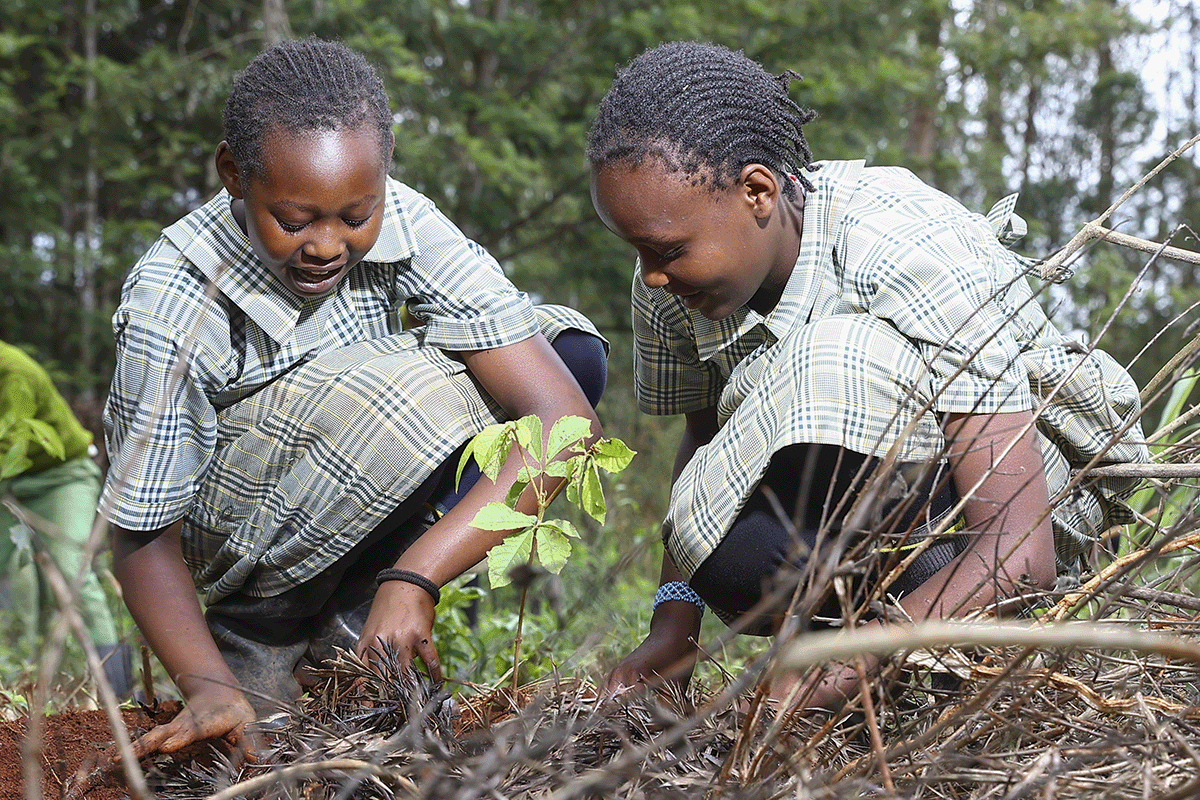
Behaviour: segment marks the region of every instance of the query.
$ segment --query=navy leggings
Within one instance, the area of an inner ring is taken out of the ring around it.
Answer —
[[[819,546],[818,531],[825,527],[824,545],[837,537],[845,511],[833,513],[842,497],[850,497],[843,505],[847,508],[874,468],[874,459],[834,446],[801,444],[787,447],[775,454],[762,481],[713,553],[698,567],[689,584],[726,620],[739,619],[745,632],[758,635],[773,634],[775,615],[790,603],[790,590],[774,608],[760,609],[754,618],[745,617],[781,580],[802,581]],[[925,518],[938,519],[958,501],[944,470],[933,470],[901,499],[884,506],[874,517],[887,530],[904,533]],[[908,592],[926,580],[960,553],[965,545],[964,536],[951,536],[931,545],[888,591],[892,593]],[[842,615],[837,599],[832,595],[815,611],[818,616],[836,618]],[[781,520],[764,487],[774,494],[792,526]],[[802,487],[810,488],[801,498]]]

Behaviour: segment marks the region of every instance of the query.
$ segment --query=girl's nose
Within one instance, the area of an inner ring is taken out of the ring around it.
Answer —
[[[322,263],[327,263],[337,260],[345,250],[344,239],[333,230],[334,226],[326,224],[313,226],[312,235],[304,245],[304,254],[313,260]]]
[[[663,270],[656,266],[654,260],[643,257],[639,257],[639,263],[642,281],[649,288],[659,288],[665,286],[668,282],[668,277]]]

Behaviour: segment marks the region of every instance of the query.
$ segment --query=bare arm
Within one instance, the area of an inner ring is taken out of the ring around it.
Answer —
[[[204,620],[192,578],[182,558],[180,542],[181,522],[148,533],[112,526],[114,574],[121,586],[124,600],[143,635],[187,702],[185,710],[168,725],[160,726],[133,743],[135,754],[140,758],[154,751],[171,752],[201,739],[223,736],[238,744],[242,738],[244,726],[256,716],[221,655]]]
[[[693,642],[699,635],[702,616],[698,607],[688,601],[667,601],[660,605],[652,616],[648,635],[639,647],[623,659],[608,677],[607,690],[615,692],[661,678],[673,682],[682,689],[689,682],[696,662],[697,652]],[[717,430],[715,407],[687,414],[685,430],[676,455],[672,477],[672,485],[699,448],[711,441]],[[668,554],[663,553],[659,585],[682,580],[682,576]]]
[[[945,423],[954,488],[966,501],[963,508],[970,543],[959,556],[898,602],[908,616],[915,620],[953,617],[1018,595],[1022,589],[1050,589],[1056,578],[1056,565],[1047,486],[1038,438],[1032,424],[1032,411],[992,415],[949,415]],[[850,666],[809,679],[817,685],[802,701],[807,708],[834,708],[857,691],[860,681],[854,668]],[[773,686],[770,694],[776,702],[790,702],[795,680],[782,679]],[[876,658],[863,656],[864,666],[869,672],[879,666]],[[795,695],[804,698],[806,690]]]
[[[511,419],[533,414],[541,418],[546,436],[555,421],[568,414],[590,419],[594,439],[601,435],[600,421],[569,371],[541,333],[529,339],[504,347],[461,354],[469,369]],[[482,531],[469,525],[479,510],[489,502],[503,502],[520,466],[519,459],[512,457],[504,466],[495,484],[485,478],[478,481],[466,495],[399,558],[394,567],[418,572],[441,586],[481,561],[489,549],[503,540],[507,532]],[[357,648],[359,655],[367,658],[371,647],[385,641],[404,658],[416,654],[425,664],[432,678],[441,680],[441,667],[431,635],[435,609],[431,598],[422,588],[393,580],[380,586]],[[536,510],[536,500],[532,488],[520,498],[518,509],[529,514]]]
[[[1038,438],[1031,411],[992,415],[949,415],[945,426],[950,446],[950,460],[955,489],[966,500],[963,511],[970,541],[963,553],[900,603],[913,619],[950,617],[1009,598],[1022,588],[1047,590],[1054,584],[1057,574],[1047,486]]]

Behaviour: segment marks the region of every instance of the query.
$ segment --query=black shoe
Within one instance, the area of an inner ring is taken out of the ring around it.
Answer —
[[[122,701],[131,697],[135,683],[133,671],[131,650],[127,644],[111,645],[101,645],[96,646],[102,665],[106,677],[118,700]]]
[[[301,694],[301,687],[293,673],[308,647],[307,638],[296,641],[277,641],[270,643],[259,641],[254,632],[237,620],[210,611],[206,615],[206,621],[219,650],[257,714],[264,717],[292,707]]]

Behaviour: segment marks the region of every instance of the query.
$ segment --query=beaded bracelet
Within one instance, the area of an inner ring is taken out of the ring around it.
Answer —
[[[706,607],[704,602],[691,586],[682,581],[674,581],[660,585],[655,595],[653,606],[653,610],[657,609],[662,603],[677,600],[693,603],[697,606],[702,615]]]
[[[413,584],[425,590],[432,598],[436,606],[440,599],[440,589],[432,580],[418,573],[403,569],[389,568],[380,571],[376,577],[376,584],[380,585],[385,582],[394,580]]]

